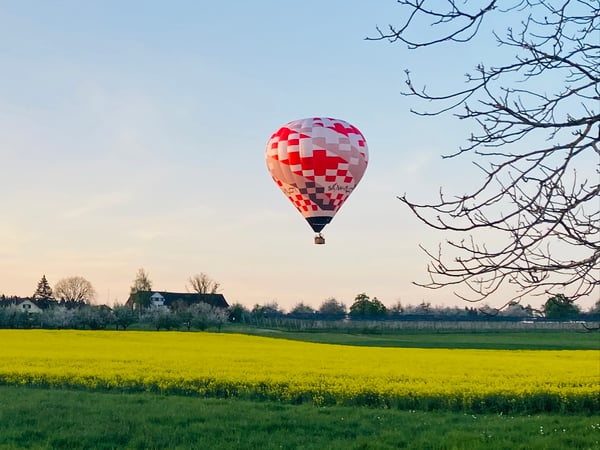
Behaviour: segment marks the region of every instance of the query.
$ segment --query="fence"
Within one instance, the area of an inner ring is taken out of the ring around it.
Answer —
[[[569,319],[555,320],[540,318],[530,318],[499,316],[475,317],[470,318],[462,317],[419,315],[393,315],[381,317],[319,317],[319,315],[295,317],[290,315],[275,315],[259,317],[253,316],[245,318],[244,322],[250,325],[272,328],[280,328],[288,330],[309,331],[327,330],[331,329],[368,332],[400,330],[451,331],[540,331],[600,331],[600,317],[581,316]]]

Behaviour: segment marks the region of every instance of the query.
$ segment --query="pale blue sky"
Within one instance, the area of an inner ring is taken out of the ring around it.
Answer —
[[[221,283],[226,299],[248,305],[276,301],[287,310],[300,301],[316,306],[331,296],[349,305],[357,293],[365,292],[390,305],[400,300],[404,303],[462,304],[448,291],[430,291],[412,286],[411,281],[425,279],[426,258],[416,244],[432,247],[445,238],[422,227],[395,197],[407,191],[414,198],[431,198],[442,184],[463,193],[473,170],[468,160],[441,161],[440,154],[453,152],[468,134],[468,129],[450,117],[426,120],[410,114],[411,101],[402,95],[405,68],[434,82],[458,81],[483,55],[434,50],[414,55],[398,45],[363,40],[375,34],[375,26],[394,22],[398,10],[394,1],[308,0],[300,3],[271,0],[220,2],[196,1],[0,1],[0,163],[3,189],[0,198],[0,294],[30,296],[44,273],[52,285],[65,276],[83,276],[92,282],[102,303],[124,302],[138,268],[146,269],[157,290],[185,291],[187,277],[203,271]],[[308,116],[330,116],[348,121],[363,131],[370,149],[370,164],[360,185],[324,232],[328,244],[315,247],[311,229],[270,179],[264,160],[264,148],[271,134],[283,123]]]

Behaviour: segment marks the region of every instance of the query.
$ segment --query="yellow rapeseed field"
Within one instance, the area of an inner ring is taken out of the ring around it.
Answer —
[[[600,411],[600,352],[596,350],[559,351],[537,350],[485,350],[358,347],[310,343],[233,334],[169,332],[44,330],[0,330],[0,383],[51,386],[63,386],[108,390],[161,392],[165,393],[270,399],[292,402],[311,401],[318,405],[339,404],[458,410],[510,411],[556,410],[561,411]]]

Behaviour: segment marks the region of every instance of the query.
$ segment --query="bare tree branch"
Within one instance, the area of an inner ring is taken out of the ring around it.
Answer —
[[[426,226],[458,236],[447,241],[434,252],[422,247],[431,260],[428,267],[429,281],[417,284],[433,289],[454,286],[459,297],[469,301],[480,301],[500,292],[501,286],[513,286],[517,293],[507,303],[527,295],[566,293],[573,299],[598,293],[600,282],[600,102],[600,43],[600,3],[581,0],[564,0],[560,3],[537,0],[493,0],[481,6],[455,0],[399,0],[401,26],[388,26],[387,32],[377,27],[377,36],[368,39],[402,43],[410,50],[453,42],[467,46],[488,29],[499,46],[515,49],[514,60],[495,65],[478,64],[466,77],[467,87],[440,94],[416,86],[410,72],[406,70],[406,96],[438,106],[432,111],[412,110],[420,116],[433,116],[451,112],[460,120],[471,121],[474,130],[464,146],[443,157],[450,158],[470,154],[483,176],[480,186],[468,194],[447,197],[441,190],[437,201],[416,204],[405,195],[398,197]],[[492,28],[503,22],[506,31],[502,35]],[[549,86],[556,86],[553,93],[544,91]]]
[[[56,284],[54,291],[56,298],[60,299],[61,301],[78,305],[90,304],[96,298],[96,292],[91,283],[83,277],[77,276],[60,279]]]
[[[212,279],[207,274],[203,273],[199,273],[192,276],[188,279],[189,288],[194,292],[201,294],[213,294],[217,293],[220,287],[220,284]]]

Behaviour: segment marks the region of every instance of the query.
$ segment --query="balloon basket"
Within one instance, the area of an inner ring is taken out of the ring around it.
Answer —
[[[323,236],[320,234],[319,234],[314,237],[314,243],[318,245],[320,245],[325,244],[325,240]]]

